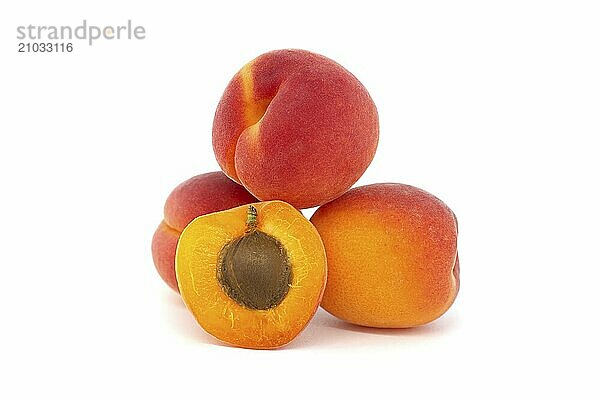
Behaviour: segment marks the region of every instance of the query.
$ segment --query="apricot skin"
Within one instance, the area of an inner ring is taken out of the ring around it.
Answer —
[[[378,142],[379,132],[378,114],[374,103],[364,86],[348,71],[337,63],[323,56],[302,50],[279,50],[264,54],[245,65],[233,78],[225,90],[216,111],[213,126],[213,146],[218,163],[228,176],[245,186],[253,195],[262,200],[283,200],[298,208],[307,208],[323,204],[343,194],[358,180],[373,159]]]
[[[164,209],[164,219],[159,225],[153,237],[151,247],[154,264],[161,278],[174,290],[179,292],[175,271],[175,253],[179,237],[184,228],[195,218],[201,215],[220,211],[258,201],[242,187],[234,182],[221,172],[211,172],[192,177],[179,185],[171,192],[166,201]]]
[[[369,185],[353,189],[334,201],[319,208],[310,220],[321,234],[328,260],[328,280],[321,306],[333,315],[352,323],[370,327],[401,328],[417,326],[430,322],[441,316],[452,304],[459,290],[459,270],[457,250],[457,223],[454,213],[438,198],[420,189],[407,185],[390,183]]]

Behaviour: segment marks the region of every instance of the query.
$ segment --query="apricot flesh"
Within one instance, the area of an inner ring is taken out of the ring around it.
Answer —
[[[235,346],[259,349],[267,349],[283,346],[295,338],[312,318],[318,307],[325,287],[327,262],[322,241],[314,226],[295,208],[283,201],[268,201],[201,216],[193,220],[182,232],[176,251],[176,274],[180,292],[187,307],[204,330],[218,339]],[[257,214],[254,223],[249,217],[252,207]]]
[[[266,53],[247,63],[232,79],[226,88],[216,110],[213,125],[213,148],[218,162],[224,172],[260,200],[283,200],[298,208],[306,208],[323,204],[343,194],[360,178],[374,157],[379,137],[379,126],[377,109],[368,92],[358,79],[338,63],[321,55],[302,50],[279,50]]]
[[[166,201],[164,209],[164,218],[153,235],[151,248],[153,260],[158,273],[168,286],[178,292],[178,287],[175,272],[175,253],[180,234],[188,223],[198,216],[227,209],[257,201],[249,192],[219,171],[197,175],[181,183],[171,192]]]
[[[321,306],[334,316],[355,324],[372,327],[399,328],[418,326],[432,321],[441,316],[454,303],[459,287],[459,270],[457,248],[458,227],[454,213],[438,198],[420,189],[407,185],[390,183],[369,185],[353,189],[334,201],[319,208],[311,219],[321,236],[326,250],[328,261],[328,281]]]

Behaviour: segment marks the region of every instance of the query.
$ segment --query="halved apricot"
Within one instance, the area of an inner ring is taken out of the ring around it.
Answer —
[[[241,347],[261,349],[280,347],[290,342],[300,333],[316,312],[324,291],[326,279],[326,257],[322,241],[314,226],[295,208],[283,201],[268,201],[197,217],[182,231],[176,251],[176,272],[179,289],[185,304],[205,331],[222,341]]]

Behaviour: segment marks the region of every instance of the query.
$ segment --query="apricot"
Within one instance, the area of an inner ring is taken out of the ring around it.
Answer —
[[[358,180],[373,159],[378,142],[379,126],[377,109],[367,90],[354,75],[337,63],[321,55],[302,50],[279,50],[264,54],[249,62],[235,75],[226,88],[216,110],[213,126],[213,146],[217,161],[224,172],[260,200],[282,200],[298,208],[307,208],[323,204],[343,194]]]
[[[459,287],[459,267],[457,251],[457,223],[454,213],[438,198],[420,189],[407,185],[390,183],[370,185],[354,188],[339,198],[319,208],[311,219],[321,236],[325,247],[328,261],[328,280],[321,306],[336,317],[355,324],[372,327],[397,328],[412,327],[428,323],[441,316],[451,306],[457,295]]]
[[[175,274],[175,253],[178,240],[181,233],[187,224],[200,215],[224,210],[238,206],[258,201],[240,185],[234,182],[221,172],[211,172],[192,177],[179,185],[171,192],[166,201],[164,209],[164,219],[158,227],[153,237],[151,250],[155,267],[162,278],[173,290],[178,291],[178,287]]]
[[[297,210],[289,204],[279,201],[268,201],[197,217],[182,231],[176,253],[176,274],[182,299],[201,327],[207,332],[222,341],[240,347],[263,349],[275,348],[287,344],[299,334],[314,315],[322,297],[326,280],[326,259],[324,247],[314,226]]]

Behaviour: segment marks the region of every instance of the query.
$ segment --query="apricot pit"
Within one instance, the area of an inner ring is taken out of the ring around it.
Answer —
[[[247,232],[241,237],[232,241],[221,250],[218,264],[217,277],[223,289],[229,296],[240,304],[254,310],[265,310],[275,306],[280,303],[288,292],[291,281],[291,269],[285,249],[277,239],[256,229],[256,208],[250,204],[248,212]]]

